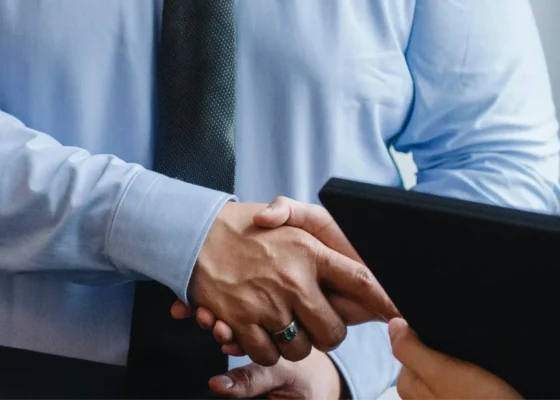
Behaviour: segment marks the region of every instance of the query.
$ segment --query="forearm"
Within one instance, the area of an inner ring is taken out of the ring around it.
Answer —
[[[108,155],[92,155],[82,149],[63,146],[47,134],[32,130],[13,117],[0,112],[0,222],[0,271],[7,273],[54,273],[67,279],[83,283],[118,282],[148,278],[159,280],[181,293],[181,298],[186,298],[184,291],[200,244],[208,224],[227,196],[170,179]]]

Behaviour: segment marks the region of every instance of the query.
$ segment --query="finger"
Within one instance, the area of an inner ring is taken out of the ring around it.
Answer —
[[[394,356],[413,373],[419,377],[424,381],[431,382],[435,382],[439,378],[446,375],[457,366],[453,364],[450,358],[425,346],[418,338],[414,331],[408,325],[404,319],[396,318],[389,322],[389,334]]]
[[[214,329],[213,328],[216,322],[216,318],[214,314],[210,311],[203,307],[197,308],[196,317],[198,325],[203,329],[208,330]]]
[[[317,285],[313,282],[307,289],[303,291],[304,295],[299,296],[294,303],[294,311],[299,321],[306,331],[310,340],[314,347],[321,351],[326,352],[334,350],[346,338],[346,326],[340,317],[331,306]]]
[[[285,197],[278,197],[264,209],[257,213],[253,219],[253,222],[258,226],[265,228],[276,228],[281,226],[285,224],[288,220],[290,216],[291,211]]]
[[[281,333],[278,336],[283,338],[284,340],[273,340],[278,348],[281,355],[286,360],[294,362],[300,361],[306,358],[311,352],[313,346],[304,328],[303,327],[299,327],[295,338],[289,341],[284,338],[284,329],[291,323],[287,323],[281,330],[276,330],[266,329],[272,334],[276,332]]]
[[[403,366],[400,373],[397,385],[397,391],[401,400],[422,399],[427,399],[436,398],[434,395],[419,377],[411,371],[405,366]]]
[[[329,295],[329,302],[333,308],[341,318],[346,325],[357,325],[371,320],[372,313],[356,301],[346,298],[336,294]]]
[[[191,317],[193,312],[192,313],[192,308],[184,303],[180,300],[176,300],[173,304],[170,311],[171,312],[171,316],[175,319],[183,319]]]
[[[282,372],[282,367],[278,365],[273,367],[263,367],[253,363],[244,367],[234,369],[223,375],[216,376],[210,379],[209,383],[210,389],[219,395],[228,397],[239,398],[251,398],[268,393],[275,389],[284,385],[284,381],[286,374]]]
[[[235,338],[240,347],[244,350],[254,363],[264,366],[273,366],[278,362],[280,355],[276,346],[272,341],[267,332],[261,327],[257,325],[245,325],[238,328],[234,328]]]
[[[266,208],[254,217],[254,223],[259,226],[267,228],[274,228],[284,225],[300,228],[306,231],[315,237],[328,247],[354,260],[363,264],[362,260],[332,217],[325,208],[318,205],[308,204],[303,203],[284,197],[278,197]]]
[[[236,357],[241,357],[246,355],[246,354],[241,347],[241,346],[236,343],[230,343],[222,345],[221,349],[223,353],[229,356]]]
[[[262,326],[269,334],[273,342],[274,342],[283,358],[287,360],[296,362],[305,359],[310,353],[312,348],[312,344],[303,326],[298,330],[297,334],[293,340],[287,340],[282,334],[287,327],[294,321],[293,313],[287,309],[282,307],[276,307],[275,309],[280,311],[267,313],[260,321]],[[279,336],[274,334],[279,332]]]
[[[387,294],[367,267],[343,255],[325,247],[319,250],[317,261],[317,269],[320,282],[339,295],[355,301],[371,313],[370,320],[377,320],[388,321],[392,318],[401,316]],[[351,321],[352,315],[346,315],[343,317]]]
[[[213,335],[217,342],[221,344],[227,344],[233,341],[233,332],[231,328],[224,321],[218,320],[215,324],[213,330]]]

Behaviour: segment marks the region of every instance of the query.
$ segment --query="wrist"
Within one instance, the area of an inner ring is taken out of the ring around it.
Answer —
[[[207,276],[214,272],[205,270],[204,266],[212,265],[212,255],[216,252],[216,248],[223,247],[222,239],[224,228],[227,225],[228,219],[227,215],[236,204],[235,199],[228,199],[228,201],[222,202],[216,212],[202,240],[193,268],[190,280],[189,279],[187,290],[188,301],[199,306],[205,292],[202,287],[201,282],[207,281],[213,279]]]
[[[230,285],[232,281],[237,280],[239,274],[245,274],[238,268],[239,260],[247,253],[247,235],[253,224],[252,217],[265,207],[261,204],[245,203],[238,203],[234,201],[227,201],[222,204],[210,226],[199,251],[188,290],[190,301],[199,306],[205,306],[210,308],[211,298],[215,293],[210,289],[223,290]],[[228,278],[224,275],[228,273]]]
[[[232,196],[172,179],[148,170],[141,170],[130,183],[123,194],[110,227],[104,251],[105,257],[121,272],[128,277],[148,278],[168,287],[182,300],[186,300],[186,291],[200,246],[212,222],[222,206]]]

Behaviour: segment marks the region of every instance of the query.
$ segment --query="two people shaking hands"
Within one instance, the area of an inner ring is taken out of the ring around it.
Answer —
[[[191,318],[195,306],[197,321],[201,328],[211,330],[224,353],[231,356],[249,356],[254,363],[210,379],[210,388],[222,395],[236,397],[250,397],[265,393],[282,398],[303,394],[297,383],[305,386],[306,362],[315,367],[322,364],[311,361],[328,357],[323,353],[334,349],[345,339],[347,326],[372,321],[389,321],[389,334],[394,356],[403,364],[396,389],[403,398],[518,398],[519,394],[504,381],[476,366],[440,353],[425,346],[402,318],[395,306],[326,210],[320,206],[305,204],[280,196],[271,205],[230,203],[222,210],[229,217],[218,220],[210,231],[191,280],[191,306],[178,301],[171,308],[171,315],[177,319]],[[307,388],[306,394],[339,397],[344,395],[344,390],[337,385],[336,390],[331,390],[332,384],[327,373],[323,388]],[[230,248],[216,251],[211,247],[219,244],[222,234],[234,237]],[[301,360],[299,369],[285,366]],[[335,374],[330,379],[340,385]]]

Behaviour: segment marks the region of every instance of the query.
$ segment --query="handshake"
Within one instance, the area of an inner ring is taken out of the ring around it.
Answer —
[[[394,356],[403,364],[396,387],[402,398],[521,398],[517,392],[501,379],[475,365],[448,356],[426,347],[409,327],[372,274],[365,266],[331,216],[322,207],[304,204],[285,198],[278,198],[269,207],[257,204],[227,204],[212,228],[202,249],[189,286],[190,299],[197,310],[197,322],[203,328],[212,330],[224,353],[231,356],[249,355],[256,364],[267,366],[275,365],[281,356],[290,361],[298,361],[307,357],[314,347],[323,352],[334,350],[346,336],[346,326],[376,320],[390,321],[389,334]],[[230,389],[215,379],[212,387],[219,393],[244,397],[248,394],[258,395],[276,389],[303,398],[298,389],[315,387],[304,379],[309,379],[309,369],[320,374],[325,373],[318,361],[322,354],[315,351],[301,366],[299,372],[287,369],[286,364],[279,363],[282,379],[273,378],[262,369],[247,367],[252,379],[244,380],[234,373],[228,379],[237,379],[236,389]],[[171,313],[174,318],[181,319],[192,316],[192,308],[177,300],[172,306]],[[318,393],[325,395],[327,389],[321,387]]]
[[[255,363],[265,366],[275,365],[281,356],[290,361],[299,361],[308,356],[313,347],[324,352],[333,350],[345,339],[347,326],[375,320],[389,321],[400,314],[368,268],[364,264],[328,212],[320,206],[305,204],[281,197],[270,204],[227,203],[219,214],[202,247],[188,287],[189,300],[197,309],[197,320],[203,328],[212,329],[216,340],[221,343],[223,353],[235,356],[248,355]],[[178,300],[171,308],[173,318],[181,319],[191,315],[191,308]]]

